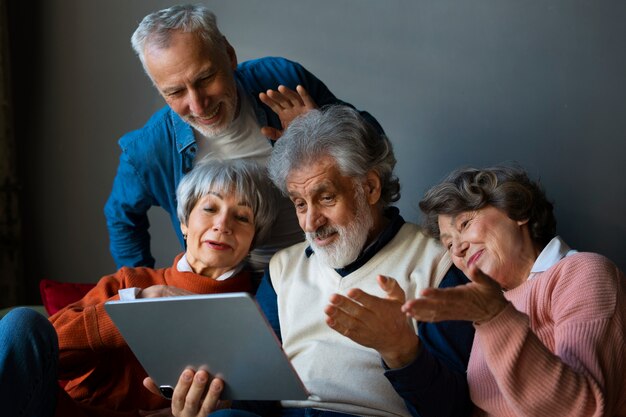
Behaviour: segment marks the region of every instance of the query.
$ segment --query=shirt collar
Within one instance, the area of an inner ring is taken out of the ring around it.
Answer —
[[[179,153],[183,152],[189,147],[195,143],[195,137],[194,132],[191,126],[175,112],[170,107],[170,115],[172,122],[173,130],[173,134],[175,138],[176,146]]]
[[[578,251],[571,249],[558,235],[549,242],[541,252],[532,267],[529,279],[533,277],[534,273],[543,272],[550,268],[566,256],[570,256]]]
[[[177,264],[177,270],[180,272],[190,272],[195,273],[188,262],[186,256],[186,252],[185,255],[181,257]],[[241,263],[234,268],[220,275],[219,277],[215,278],[215,280],[220,281],[224,281],[230,278],[240,271],[243,267],[243,263]]]
[[[377,238],[369,245],[363,251],[354,262],[342,268],[336,269],[334,270],[343,277],[358,269],[366,263],[381,249],[390,241],[394,238],[402,226],[404,225],[405,221],[400,214],[398,207],[388,207],[384,212],[384,216],[389,219],[389,223],[387,225]],[[308,258],[315,251],[309,246],[305,250],[305,254]]]

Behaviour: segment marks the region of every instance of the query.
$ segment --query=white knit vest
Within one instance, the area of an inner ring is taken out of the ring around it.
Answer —
[[[283,401],[285,407],[311,407],[364,416],[410,416],[402,399],[395,391],[385,376],[380,355],[374,350],[360,345],[329,328],[325,322],[324,309],[332,293],[344,294],[351,288],[359,288],[370,294],[385,297],[375,278],[380,274],[395,278],[406,293],[407,299],[415,298],[423,288],[438,286],[451,264],[450,258],[436,240],[426,237],[415,224],[405,223],[394,238],[361,268],[342,278],[334,269],[320,263],[314,252],[308,259],[304,251],[308,243],[298,244],[277,253],[270,262],[270,275],[277,294],[278,309],[283,347],[311,396],[308,401]]]

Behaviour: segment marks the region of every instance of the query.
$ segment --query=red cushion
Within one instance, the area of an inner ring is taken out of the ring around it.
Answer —
[[[42,301],[45,308],[49,315],[52,315],[69,304],[79,300],[90,290],[97,284],[89,283],[67,283],[46,279],[42,279],[39,285]]]

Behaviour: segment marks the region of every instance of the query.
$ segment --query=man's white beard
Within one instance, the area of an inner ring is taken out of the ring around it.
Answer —
[[[363,249],[367,240],[368,235],[373,226],[374,220],[365,196],[362,185],[358,184],[356,187],[355,197],[357,205],[353,220],[346,226],[323,226],[313,233],[306,233],[306,239],[317,256],[319,256],[321,262],[326,264],[335,269],[343,268],[356,260]],[[335,232],[338,234],[337,239],[333,243],[323,246],[316,245],[314,238],[327,236]]]
[[[192,122],[191,120],[187,119],[187,123],[190,125],[204,136],[209,139],[218,137],[224,135],[228,129],[232,126],[233,120],[229,120],[228,122],[216,127],[203,125],[199,123]]]
[[[226,130],[227,126],[223,126],[218,128],[210,127],[205,126],[198,123],[194,123],[188,120],[188,122],[191,126],[198,131],[204,136],[210,139],[219,136]]]
[[[233,102],[229,101],[225,101],[221,103],[222,108],[218,111],[225,113],[225,120],[218,126],[209,126],[194,122],[192,117],[186,117],[185,121],[204,136],[210,139],[224,135],[232,127],[236,117],[238,100],[234,100]]]

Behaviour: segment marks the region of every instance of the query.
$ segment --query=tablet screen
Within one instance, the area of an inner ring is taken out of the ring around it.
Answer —
[[[140,299],[128,301],[113,301],[105,303],[105,309],[131,349],[148,374],[157,384],[165,396],[170,395],[182,372],[187,366],[196,369],[205,368],[210,374],[221,377],[225,383],[222,399],[245,400],[303,400],[308,398],[307,391],[284,353],[278,340],[255,300],[248,293],[228,293],[222,294],[198,295]]]

